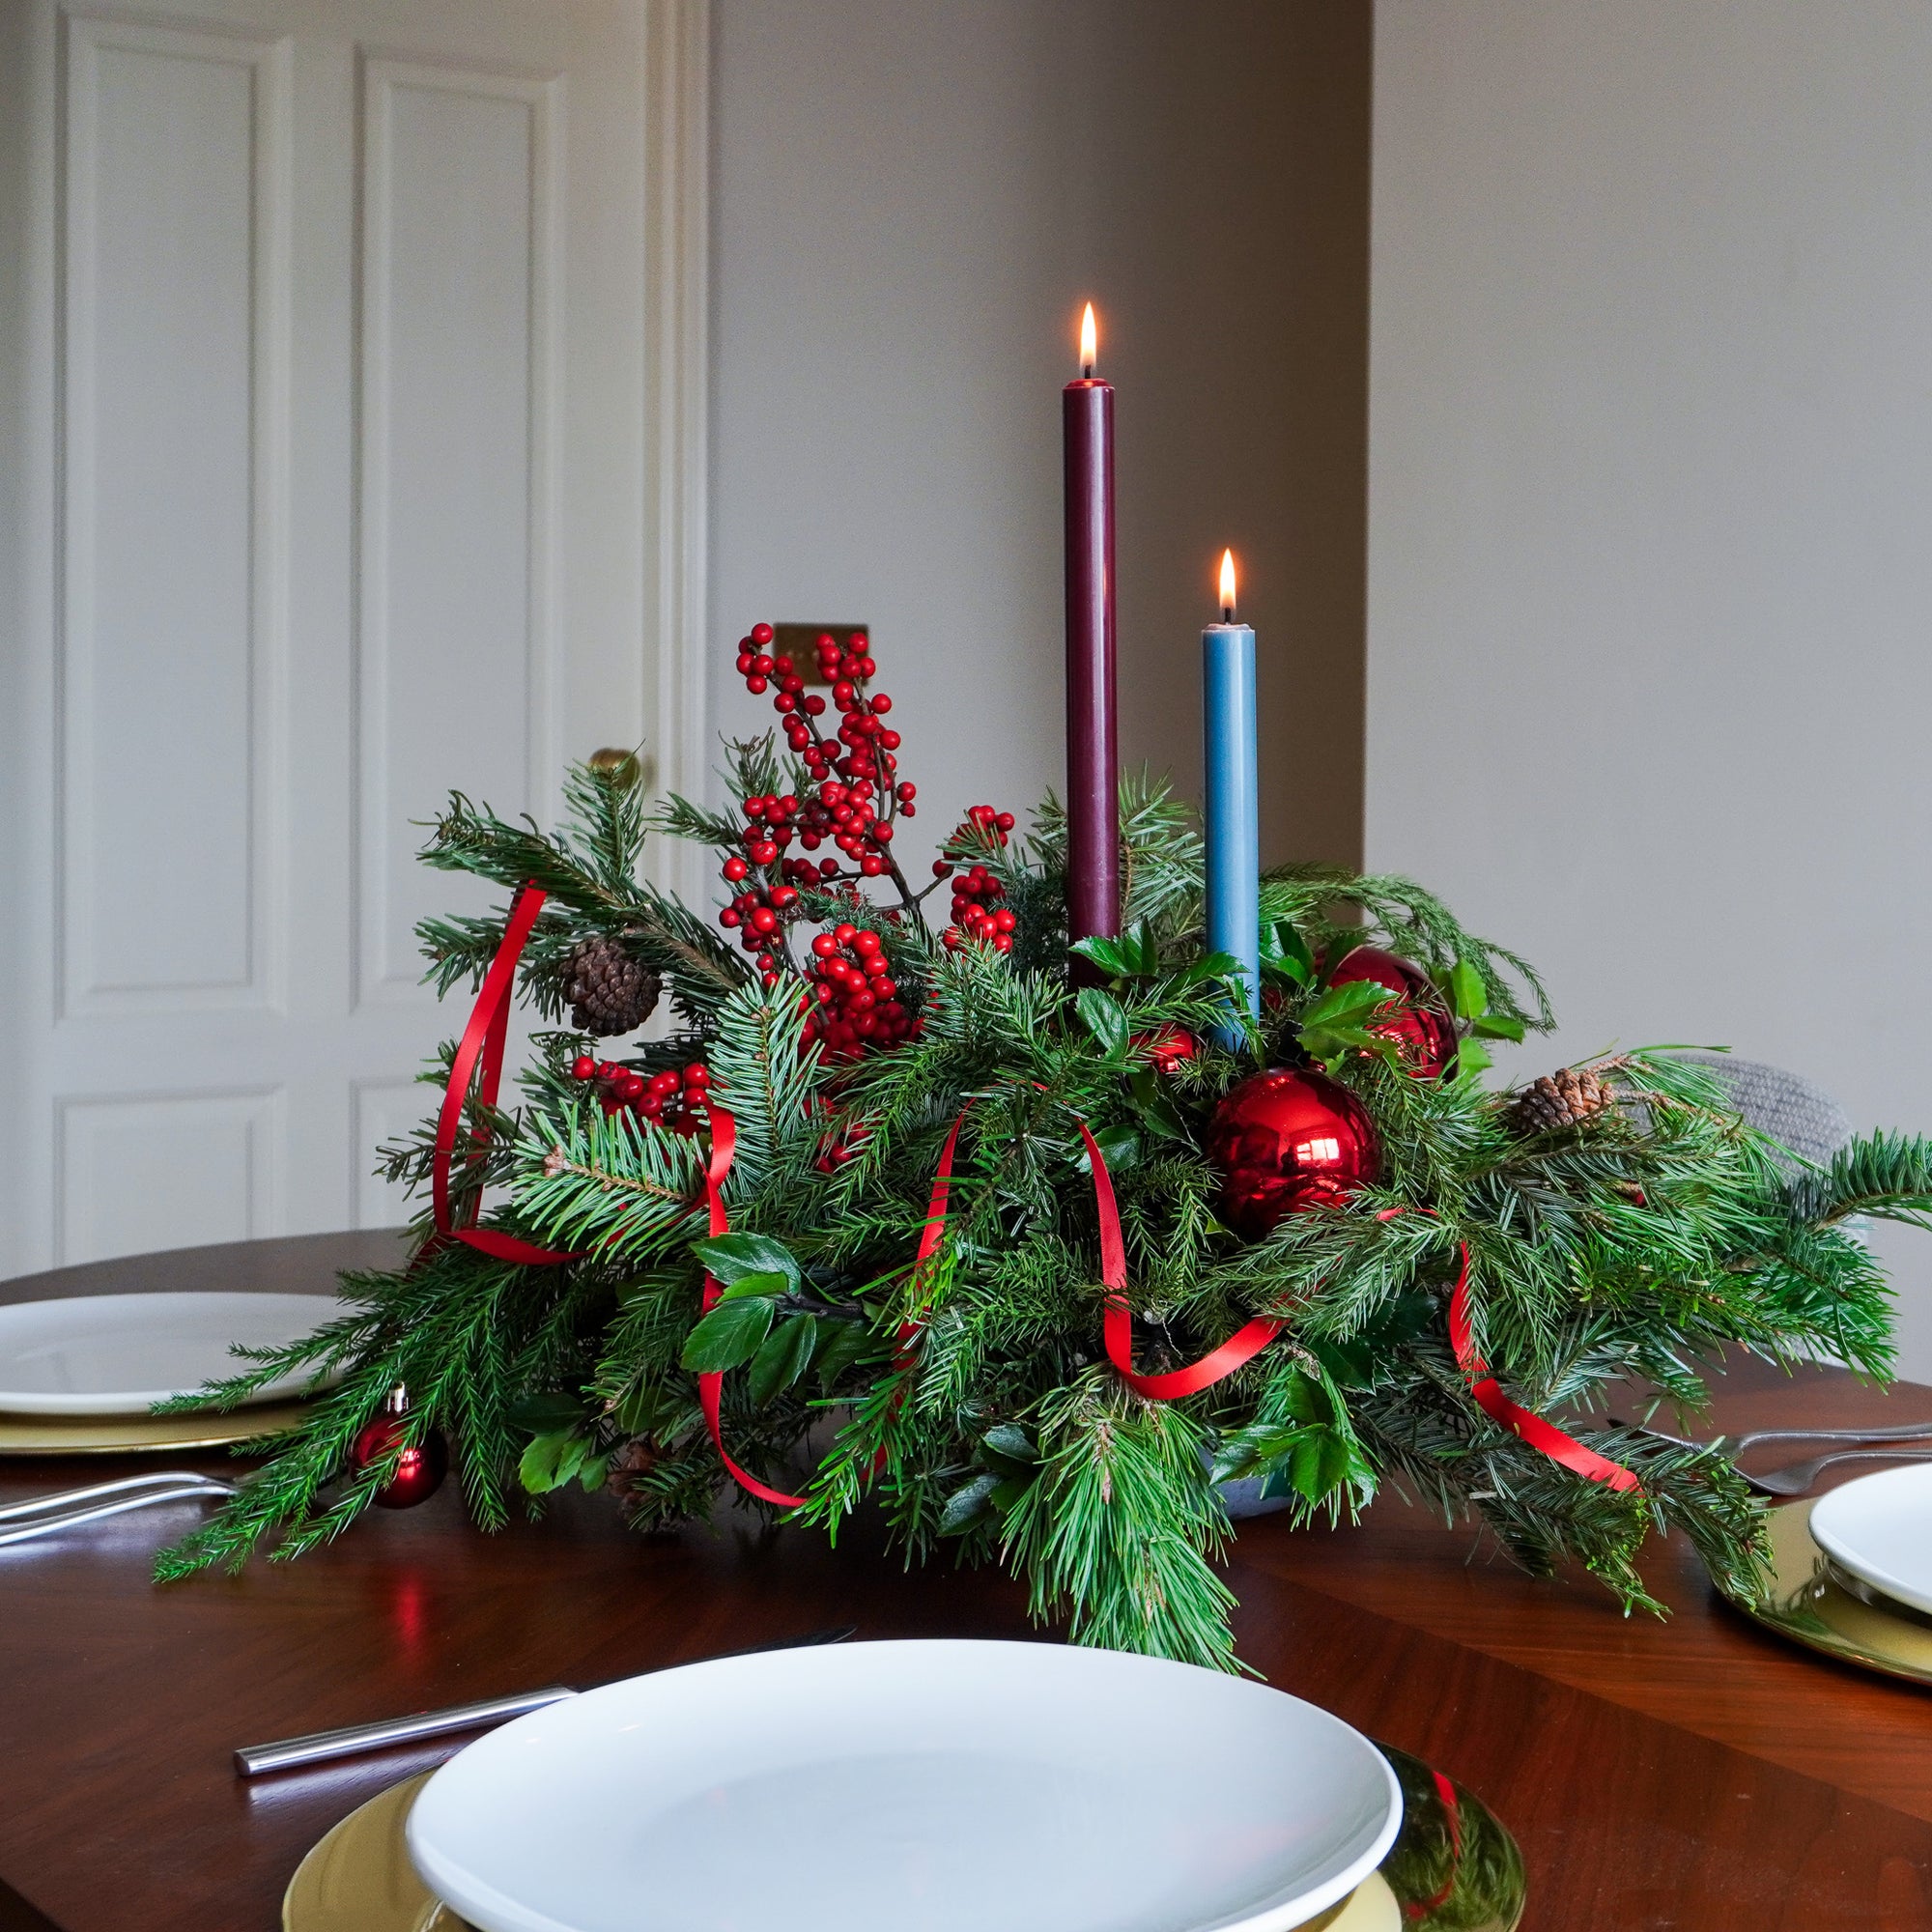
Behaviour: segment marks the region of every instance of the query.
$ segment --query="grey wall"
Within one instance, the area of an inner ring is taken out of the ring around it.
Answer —
[[[1075,373],[1072,331],[1084,298],[1101,310],[1103,372],[1118,384],[1123,752],[1198,786],[1198,631],[1214,615],[1211,572],[1226,543],[1244,560],[1244,610],[1261,631],[1267,762],[1264,841],[1272,856],[1358,856],[1367,242],[1368,10],[1356,0],[719,0],[715,58],[714,719],[734,734],[763,726],[771,713],[730,682],[727,646],[756,619],[867,620],[934,839],[981,799],[1022,811],[1063,776],[1059,387]]]
[[[1932,1024],[1926,1006],[1932,914],[1932,12],[1918,0],[1381,0],[1376,11],[1367,847],[1370,865],[1415,873],[1546,969],[1566,1024],[1559,1041],[1528,1048],[1527,1072],[1614,1041],[1712,1041],[1798,1069],[1837,1092],[1859,1123],[1932,1127]],[[1882,1238],[1902,1284],[1907,1371],[1932,1378],[1932,1240],[1900,1231]]]

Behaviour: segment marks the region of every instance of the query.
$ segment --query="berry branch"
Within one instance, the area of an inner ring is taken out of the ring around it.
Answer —
[[[933,864],[933,883],[915,893],[901,867],[894,842],[899,823],[917,816],[917,785],[898,777],[899,733],[884,723],[894,704],[888,694],[868,689],[877,668],[865,633],[854,632],[843,644],[828,631],[815,639],[818,676],[830,685],[829,706],[841,718],[834,738],[821,728],[829,698],[810,691],[792,658],[770,653],[774,629],[760,622],[741,639],[735,667],[752,696],[771,695],[790,750],[801,761],[807,782],[802,792],[753,793],[742,801],[743,823],[721,872],[735,894],[718,915],[720,925],[738,932],[769,990],[783,972],[800,973],[790,949],[790,926],[813,913],[805,895],[842,897],[857,912],[862,881],[888,878],[900,896],[896,912],[925,925],[923,901],[975,850],[1006,842],[1016,822],[1013,814],[976,805]],[[1010,910],[991,908],[1005,889],[984,865],[974,865],[952,885],[952,923],[942,936],[950,950],[975,938],[1009,953],[1016,921]],[[803,970],[817,984],[813,996],[836,1010],[815,1016],[836,1027],[855,1022],[867,1005],[846,1011],[841,979],[827,966],[838,961],[854,969],[882,957],[876,945],[863,963],[851,953],[851,938],[838,938],[828,953],[821,932]],[[885,1015],[863,1037],[907,1037],[915,1022]],[[851,863],[788,855],[793,843],[808,855],[829,841]],[[882,1009],[895,1003],[894,991],[871,995]],[[860,934],[860,927],[840,922],[836,933]]]

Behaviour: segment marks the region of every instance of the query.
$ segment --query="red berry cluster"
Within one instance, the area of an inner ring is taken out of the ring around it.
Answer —
[[[781,716],[789,748],[801,756],[815,783],[836,777],[850,782],[863,781],[875,789],[882,802],[881,822],[889,822],[895,808],[908,817],[916,814],[914,787],[894,783],[900,735],[882,723],[893,701],[885,693],[867,694],[863,688],[877,670],[864,633],[853,632],[843,647],[831,633],[821,633],[815,644],[819,676],[832,684],[831,705],[842,716],[834,741],[825,738],[817,722],[828,706],[824,696],[806,693],[804,679],[789,657],[768,654],[774,635],[771,625],[759,623],[741,641],[736,664],[750,693],[760,696],[777,683],[774,707]]]
[[[914,1035],[919,1021],[899,998],[879,933],[843,923],[813,939],[808,975],[813,985],[814,1009],[805,1024],[805,1040],[820,1039],[831,1057],[857,1058],[869,1046],[890,1046]]]
[[[599,1086],[599,1102],[607,1116],[627,1107],[642,1118],[684,1134],[697,1134],[709,1124],[707,1098],[711,1077],[702,1062],[646,1076],[618,1063],[598,1062],[587,1056],[579,1056],[570,1067],[574,1078]]]
[[[820,1173],[831,1173],[838,1166],[856,1159],[871,1136],[871,1128],[863,1122],[856,1122],[842,1136],[835,1132],[825,1138],[815,1164]],[[826,1105],[829,1111],[831,1103],[827,1100]]]
[[[952,924],[942,933],[942,942],[952,951],[971,940],[988,943],[1003,953],[1011,952],[1016,920],[1010,909],[992,905],[1006,894],[1002,881],[984,864],[976,863],[956,877],[952,860],[964,858],[974,849],[984,849],[989,842],[1005,847],[1016,823],[1013,814],[980,804],[970,809],[967,818],[957,827],[944,849],[949,856],[933,862],[935,878],[952,877]]]

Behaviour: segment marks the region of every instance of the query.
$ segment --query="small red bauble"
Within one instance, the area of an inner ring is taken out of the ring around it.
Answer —
[[[1380,949],[1361,945],[1346,955],[1329,978],[1329,983],[1370,982],[1383,987],[1401,998],[1404,1005],[1378,1020],[1367,1030],[1395,1043],[1408,1071],[1416,1078],[1438,1078],[1453,1065],[1457,1049],[1456,1028],[1432,980],[1420,967]]]
[[[1190,1033],[1179,1026],[1170,1026],[1154,1033],[1134,1036],[1131,1043],[1145,1054],[1152,1066],[1162,1075],[1172,1075],[1185,1063],[1195,1059],[1199,1044]],[[1003,912],[995,915],[995,922],[1012,919],[1010,914]]]
[[[430,1430],[416,1447],[403,1450],[393,1478],[375,1492],[374,1501],[381,1507],[395,1509],[412,1507],[428,1499],[441,1484],[447,1472],[447,1450],[440,1434]],[[403,1434],[410,1406],[406,1392],[400,1385],[385,1401],[384,1413],[364,1427],[355,1438],[351,1451],[352,1467],[356,1471],[386,1459]]]
[[[1230,1225],[1249,1239],[1260,1239],[1290,1212],[1338,1205],[1356,1189],[1377,1179],[1380,1165],[1379,1142],[1365,1109],[1346,1088],[1317,1071],[1274,1068],[1238,1084],[1219,1103],[1207,1132],[1209,1160],[1222,1171],[1221,1212]]]

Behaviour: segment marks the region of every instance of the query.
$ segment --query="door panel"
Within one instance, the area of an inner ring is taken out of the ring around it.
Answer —
[[[663,780],[689,773],[700,693],[677,658],[702,593],[692,569],[703,453],[686,394],[703,317],[687,279],[701,255],[701,201],[682,172],[702,159],[703,0],[178,0],[96,12],[0,0],[0,65],[22,111],[0,119],[0,221],[26,271],[0,284],[0,413],[14,423],[1,494],[23,511],[1,535],[0,779],[20,831],[0,855],[0,892],[16,916],[0,938],[0,1274],[193,1242],[395,1221],[401,1208],[369,1173],[375,1151],[425,1110],[412,1072],[460,1020],[420,985],[412,927],[427,911],[488,905],[489,892],[415,866],[420,826],[452,787],[546,817],[566,760],[607,744],[645,744]],[[676,718],[651,717],[659,690],[690,692]]]

